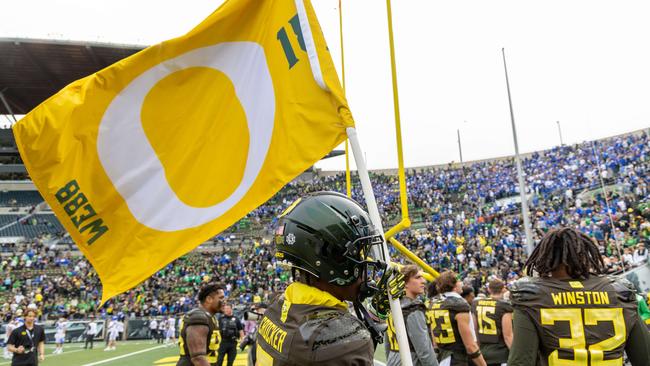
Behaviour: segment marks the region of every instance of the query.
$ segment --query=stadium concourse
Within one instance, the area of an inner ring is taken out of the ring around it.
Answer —
[[[271,199],[233,226],[189,254],[171,263],[140,285],[97,308],[101,285],[94,271],[67,236],[56,219],[33,191],[7,191],[0,194],[2,209],[0,216],[0,274],[0,317],[6,323],[17,308],[30,306],[38,309],[40,322],[50,322],[64,315],[73,320],[87,319],[92,313],[98,320],[118,316],[121,320],[140,319],[154,317],[176,317],[196,305],[195,293],[202,283],[217,280],[227,284],[226,292],[232,302],[243,307],[252,303],[267,302],[291,280],[289,272],[276,264],[270,237],[277,215],[302,193],[324,190],[345,191],[344,173],[315,175],[310,181],[297,180],[287,185]],[[647,259],[647,248],[650,243],[650,204],[648,197],[650,158],[649,138],[644,130],[625,135],[537,152],[525,157],[524,164],[535,239],[550,228],[561,225],[575,226],[597,240],[609,271],[615,273],[643,265]],[[526,258],[519,206],[515,166],[511,157],[470,163],[413,169],[406,174],[413,228],[398,235],[401,241],[434,268],[440,270],[449,268],[461,273],[466,284],[481,293],[489,276],[497,276],[510,283],[522,275],[521,266]],[[399,220],[399,198],[397,177],[389,172],[373,172],[371,177],[385,227]],[[362,202],[359,185],[355,183],[352,196]],[[607,202],[601,188],[601,176],[609,194]]]

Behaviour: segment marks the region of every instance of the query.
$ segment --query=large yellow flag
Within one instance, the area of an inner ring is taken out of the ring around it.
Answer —
[[[319,25],[309,0],[229,0],[187,35],[148,48],[103,70],[71,84],[40,105],[14,126],[14,135],[25,165],[36,186],[100,276],[103,286],[102,302],[136,285],[170,262],[226,228],[268,199],[284,185],[320,159],[345,139],[345,129],[353,123]]]

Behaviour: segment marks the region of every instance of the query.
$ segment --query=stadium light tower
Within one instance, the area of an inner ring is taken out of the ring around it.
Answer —
[[[519,154],[517,134],[516,129],[511,96],[504,48],[502,48],[503,59],[507,89],[513,136],[515,151],[515,157],[518,175],[519,187],[520,191],[521,205],[526,241],[527,254],[530,255],[533,250],[533,245],[532,232],[530,222],[528,205],[526,191],[526,187],[523,176],[523,171],[521,161]]]
[[[558,129],[560,141],[560,146],[564,146],[562,135],[561,127],[560,122],[561,121],[556,121]]]

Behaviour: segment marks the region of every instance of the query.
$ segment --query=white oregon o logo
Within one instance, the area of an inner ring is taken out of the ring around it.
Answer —
[[[274,126],[275,100],[273,85],[263,49],[259,44],[251,42],[229,42],[193,50],[158,64],[137,77],[114,98],[102,117],[97,138],[97,148],[100,161],[116,189],[125,200],[130,211],[141,224],[160,231],[177,231],[202,225],[222,215],[240,201],[256,180],[267,154]],[[145,97],[153,86],[163,78],[177,71],[192,67],[209,67],[223,72],[231,81],[245,114],[250,135],[249,149],[242,181],[232,194],[223,201],[213,206],[202,208],[189,206],[179,200],[166,179],[163,166],[145,135],[140,118],[140,112]]]

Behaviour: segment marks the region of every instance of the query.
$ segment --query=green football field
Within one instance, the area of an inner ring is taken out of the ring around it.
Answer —
[[[65,344],[63,354],[52,354],[55,345],[46,344],[46,357],[44,362],[39,363],[39,366],[92,366],[96,365],[117,366],[174,366],[178,358],[178,347],[160,345],[150,341],[132,341],[128,342],[119,342],[116,351],[104,351],[104,342],[96,342],[94,350],[83,350],[83,344]],[[234,366],[247,366],[247,353],[239,353]],[[380,344],[375,355],[378,361],[385,361],[383,348]],[[0,366],[8,366],[11,362],[0,357]]]

